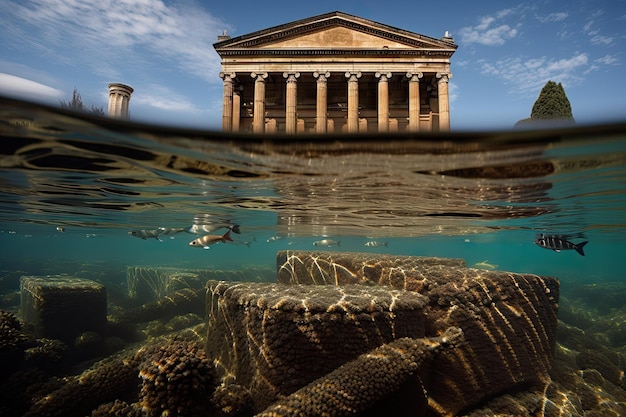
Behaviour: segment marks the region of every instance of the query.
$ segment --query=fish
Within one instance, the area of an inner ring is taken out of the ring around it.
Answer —
[[[233,240],[230,236],[231,231],[230,229],[223,235],[206,235],[196,239],[190,242],[188,246],[197,247],[201,247],[205,249],[209,249],[211,244],[222,242],[224,243],[228,241],[233,242]]]
[[[576,244],[568,240],[567,236],[563,235],[554,235],[540,234],[536,236],[534,243],[543,248],[547,249],[551,249],[559,253],[562,250],[570,250],[572,249],[579,253],[581,256],[585,256],[583,249],[588,242],[586,241]]]
[[[329,247],[336,246],[340,246],[340,242],[335,240],[329,239],[324,239],[317,241],[313,242],[313,245],[318,246],[324,246]]]
[[[58,231],[62,233],[66,232],[65,231],[65,228],[61,226],[57,226],[56,229]]]
[[[281,236],[272,236],[270,237],[265,241],[269,243],[272,242],[280,240],[284,237]]]
[[[186,232],[188,230],[185,228],[172,228],[160,227],[156,230],[159,231],[159,235],[167,236],[171,237],[169,238],[173,240],[175,235],[182,232]]]
[[[485,261],[479,262],[474,264],[473,267],[482,269],[491,270],[497,269],[496,268],[500,265],[492,264],[488,263],[488,260],[483,260]]]
[[[388,242],[374,241],[369,241],[365,243],[364,246],[371,247],[382,247],[380,246],[388,247]]]
[[[133,236],[140,238],[144,240],[153,238],[159,241],[163,241],[159,238],[160,233],[160,229],[156,229],[150,230],[143,229],[139,230],[132,230],[127,233]]]
[[[239,224],[230,225],[224,224],[195,224],[184,230],[189,233],[196,234],[211,233],[222,228],[227,228],[233,232],[237,234],[241,233]]]

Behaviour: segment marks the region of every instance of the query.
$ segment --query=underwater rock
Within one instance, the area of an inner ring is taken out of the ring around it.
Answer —
[[[182,289],[193,289],[202,288],[206,280],[202,281],[197,272],[164,267],[160,268],[148,267],[128,266],[126,270],[128,294],[130,298],[140,303],[149,303],[160,299],[167,295]]]
[[[178,315],[193,313],[200,315],[204,315],[205,307],[204,299],[206,290],[203,288],[197,289],[188,288],[179,290],[168,296],[153,302],[147,303],[139,307],[122,310],[111,318],[115,325],[133,324],[157,320],[169,319]]]
[[[172,417],[201,416],[207,415],[210,408],[210,398],[215,386],[215,372],[213,364],[204,353],[197,341],[181,340],[174,339],[162,344],[154,345],[143,351],[144,360],[140,365],[139,374],[141,378],[140,404],[148,416],[168,416]]]
[[[209,280],[242,281],[270,281],[275,279],[275,273],[272,269],[264,267],[250,267],[237,270],[184,269],[168,267],[127,266],[126,272],[128,293],[129,298],[139,303],[144,304],[153,302],[184,289],[199,289],[204,288],[205,283]]]
[[[576,358],[576,362],[581,370],[590,369],[595,369],[608,381],[620,387],[626,388],[626,382],[624,378],[625,374],[623,370],[619,368],[619,360],[612,361],[610,357],[598,351],[586,349],[580,352],[579,352]]]
[[[120,401],[110,406],[116,410],[116,415],[125,416],[122,412],[129,411],[129,417],[142,409],[136,405],[150,406],[154,413],[161,403],[150,401],[155,398],[163,399],[163,391],[161,386],[150,389],[152,382],[145,384],[145,399],[140,396],[142,376],[153,375],[161,381],[164,375],[170,382],[166,386],[172,402],[180,401],[182,397],[177,394],[194,392],[194,382],[200,384],[207,380],[206,375],[215,375],[212,368],[206,372],[207,358],[198,350],[199,336],[199,329],[189,329],[170,336],[157,338],[143,345],[139,344],[132,345],[120,352],[96,363],[78,375],[65,377],[53,389],[40,392],[33,400],[23,417],[82,417],[100,408],[100,406],[121,399],[128,401],[135,400],[127,410]],[[209,402],[212,391],[209,389],[200,399],[186,398],[188,405],[180,404],[187,409],[195,409],[196,404],[204,404]],[[143,416],[155,415],[141,412]],[[104,406],[98,413],[103,413]],[[140,375],[142,368],[145,372]],[[215,380],[210,376],[209,381]]]
[[[464,259],[428,257],[402,256],[366,253],[311,251],[297,251],[283,250],[277,252],[277,274],[278,282],[289,284],[329,284],[333,285],[356,284],[366,284],[389,285],[395,288],[403,288],[403,284],[417,283],[425,274],[434,273],[448,267],[466,267]],[[417,290],[417,288],[408,288],[405,285],[404,289]]]
[[[401,260],[395,268],[386,254],[380,263],[377,255],[371,255],[339,253],[296,251],[280,251],[277,256],[278,273],[280,281],[317,283],[358,282],[376,283],[392,288],[416,291],[430,300],[424,309],[426,336],[440,334],[450,327],[460,327],[464,332],[465,342],[456,349],[443,352],[438,355],[427,385],[429,406],[432,413],[443,415],[455,414],[500,393],[548,380],[553,358],[557,320],[557,306],[559,295],[559,283],[556,278],[525,274],[464,268],[458,261],[426,261],[422,258]]]
[[[424,336],[424,322],[423,309],[427,300],[417,293],[372,286],[349,285],[341,287],[331,286],[291,285],[263,283],[233,283],[210,281],[207,285],[208,331],[206,352],[223,367],[222,373],[235,375],[235,383],[249,388],[253,399],[255,413],[263,410],[280,396],[289,394],[362,354],[382,345],[403,337],[420,338]]]
[[[211,400],[213,411],[217,417],[234,417],[251,415],[252,403],[252,398],[248,389],[245,388],[240,385],[229,383],[224,383],[215,389]]]
[[[19,368],[24,358],[24,349],[28,340],[27,335],[22,330],[22,325],[16,315],[10,312],[4,311],[0,311],[0,380]]]
[[[103,404],[96,409],[91,412],[91,417],[146,417],[140,406],[135,404],[129,404],[124,401],[118,400],[109,403]]]
[[[94,331],[100,333],[106,329],[107,317],[107,305],[106,290],[104,286],[94,281],[68,276],[41,277],[37,276],[23,276],[21,280],[21,312],[23,320],[34,327],[34,336],[40,338],[59,339],[71,345],[77,336],[86,331]]]
[[[28,366],[34,366],[40,369],[50,372],[58,371],[62,364],[63,360],[67,356],[68,346],[60,340],[41,338],[35,341],[33,345],[28,347],[25,351],[25,359]]]
[[[138,388],[138,365],[141,358],[137,356],[136,351],[126,351],[97,363],[77,377],[71,377],[67,379],[64,385],[33,403],[29,410],[25,413],[23,417],[83,417],[100,404],[112,401],[118,398],[123,398]]]
[[[453,347],[461,342],[463,332],[457,328],[450,328],[441,337],[417,339],[413,338],[401,338],[372,350],[341,366],[332,372],[280,400],[261,413],[256,417],[278,417],[297,416],[302,417],[358,415],[368,410],[378,402],[398,389],[410,375],[416,374],[422,366],[427,365],[437,351],[447,347]],[[427,410],[408,410],[411,415],[424,415]],[[415,396],[424,395],[423,391],[414,393]]]

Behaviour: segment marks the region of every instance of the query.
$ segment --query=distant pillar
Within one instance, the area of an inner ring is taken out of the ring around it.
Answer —
[[[348,112],[347,129],[349,133],[354,133],[358,132],[359,123],[358,119],[359,111],[359,91],[358,80],[361,76],[361,72],[346,72],[344,77],[348,78]]]
[[[314,72],[313,75],[317,80],[316,114],[316,133],[323,134],[327,132],[327,80],[330,76],[330,72],[321,72]]]
[[[129,86],[118,83],[111,83],[107,86],[109,87],[109,92],[108,115],[111,117],[125,118],[126,120],[129,116],[129,103],[131,95],[134,90]]]
[[[268,72],[262,73],[251,73],[251,77],[255,80],[254,99],[253,122],[253,133],[264,133],[265,127],[265,81],[268,76]]]
[[[417,132],[419,129],[420,107],[420,97],[419,88],[420,90],[419,81],[423,74],[420,72],[408,72],[406,75],[409,80],[409,123],[408,130],[412,132]]]
[[[448,86],[449,78],[451,78],[451,74],[447,73],[437,73],[435,77],[439,78],[438,85],[438,92],[439,114],[439,131],[449,131],[450,129],[449,95],[449,90]]]

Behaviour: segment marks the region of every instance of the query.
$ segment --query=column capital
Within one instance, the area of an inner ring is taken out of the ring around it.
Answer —
[[[327,71],[317,71],[313,73],[313,77],[319,80],[320,81],[326,81],[326,79],[330,77],[331,73]]]
[[[376,72],[375,75],[376,78],[380,78],[382,82],[383,80],[384,77],[387,80],[392,77],[392,73],[390,72]]]
[[[287,82],[294,82],[300,77],[300,73],[298,72],[284,72],[283,75],[283,77],[287,79]]]
[[[414,81],[419,82],[420,79],[423,78],[423,73],[421,72],[414,72],[410,71],[406,73],[406,77],[411,81]]]
[[[359,71],[355,72],[351,72],[349,71],[345,73],[345,77],[348,78],[348,81],[358,81],[358,77],[359,79],[362,75],[363,74]]]
[[[269,73],[265,72],[260,73],[252,72],[250,76],[258,81],[264,81],[267,77],[268,79],[268,74]]]
[[[452,74],[451,73],[447,73],[440,72],[436,73],[436,78],[439,78],[439,83],[446,83],[452,78]]]
[[[219,75],[220,78],[224,80],[226,80],[226,78],[230,78],[231,80],[237,77],[235,72],[220,72]]]

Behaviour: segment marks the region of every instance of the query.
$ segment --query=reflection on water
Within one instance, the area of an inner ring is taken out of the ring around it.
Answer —
[[[619,174],[626,160],[622,125],[552,131],[543,136],[530,132],[437,135],[425,134],[416,139],[408,136],[362,137],[237,137],[205,132],[186,132],[93,119],[80,121],[65,115],[7,102],[3,110],[4,129],[2,168],[12,175],[4,176],[1,213],[11,218],[17,210],[24,212],[20,221],[68,223],[77,226],[105,222],[117,225],[118,212],[125,212],[130,223],[144,226],[153,213],[163,213],[176,222],[188,222],[195,214],[208,212],[226,217],[255,210],[277,214],[280,235],[362,235],[413,236],[435,233],[460,234],[484,231],[487,220],[539,217],[555,219],[562,215],[559,200],[597,192],[578,180],[576,195],[559,195],[564,185],[569,185],[570,177],[602,170]],[[589,137],[601,135],[602,153],[597,153],[598,139]],[[609,188],[604,195],[622,191]]]
[[[544,353],[541,364],[550,364],[557,298],[559,309],[555,354],[557,366],[550,374],[540,366],[542,389],[523,391],[533,410],[567,409],[571,415],[583,415],[580,392],[587,392],[585,408],[616,415],[623,411],[626,331],[626,308],[618,295],[626,292],[621,258],[626,250],[626,124],[575,127],[560,130],[369,136],[233,136],[220,133],[148,126],[75,114],[3,98],[0,102],[0,338],[0,362],[14,364],[0,375],[0,387],[14,386],[14,401],[0,407],[1,415],[86,415],[101,404],[95,415],[158,415],[172,410],[155,406],[165,391],[186,395],[193,383],[184,379],[160,392],[161,370],[175,380],[189,362],[204,370],[200,386],[212,388],[211,403],[185,403],[197,411],[240,410],[229,415],[250,416],[254,390],[232,376],[216,389],[219,371],[235,365],[219,363],[214,376],[208,361],[242,355],[228,341],[216,357],[205,356],[206,306],[212,296],[223,314],[212,325],[228,340],[240,337],[229,317],[265,318],[320,310],[325,316],[303,320],[275,343],[243,331],[245,341],[267,355],[303,336],[318,351],[324,325],[340,310],[363,338],[363,317],[377,314],[394,319],[407,295],[414,315],[428,309],[421,333],[411,333],[413,342],[400,345],[424,359],[445,348],[457,352],[438,362],[468,378],[485,357],[499,361],[513,387],[536,362],[507,362],[508,354],[533,346]],[[106,287],[106,327],[62,338],[37,334],[36,315],[23,325],[23,310],[59,290],[57,282],[89,289]],[[340,302],[326,300],[325,289],[312,289],[310,298],[290,298],[273,284],[285,270],[284,254],[290,252],[292,283],[306,275],[315,283],[369,286],[340,294]],[[431,391],[448,380],[441,376],[417,390],[431,395],[409,405],[436,415],[488,401],[475,391],[469,400],[458,394],[456,403]],[[583,257],[573,250],[553,251],[534,245],[535,236],[542,233],[566,237],[575,244],[588,240]],[[458,325],[473,348],[461,351],[443,335],[455,333]],[[248,286],[218,286],[207,300],[206,283],[213,280],[246,281]],[[457,358],[484,348],[489,352],[475,368]],[[385,375],[414,374],[417,361],[400,362]],[[325,387],[336,384],[335,365],[317,370]],[[392,358],[398,347],[383,336],[380,357]],[[276,378],[290,394],[300,375]],[[497,396],[489,406],[468,415],[485,415],[490,408],[508,409]],[[208,233],[210,249],[194,248],[188,243]],[[251,308],[265,308],[271,299],[277,310],[252,315]],[[498,385],[487,377],[481,383],[491,396]],[[507,348],[482,347],[480,341],[494,339]],[[393,401],[382,399],[374,410],[386,412]],[[412,380],[398,389],[401,393],[425,382]],[[521,407],[519,386],[510,400]],[[87,387],[106,386],[98,397]],[[94,399],[72,407],[78,396]],[[403,399],[391,414],[402,415]],[[228,231],[233,242],[216,239]],[[283,400],[302,403],[298,395]],[[354,359],[370,367],[367,357]],[[80,379],[59,379],[83,373]],[[63,398],[54,405],[45,398]],[[349,303],[353,292],[360,302]]]

